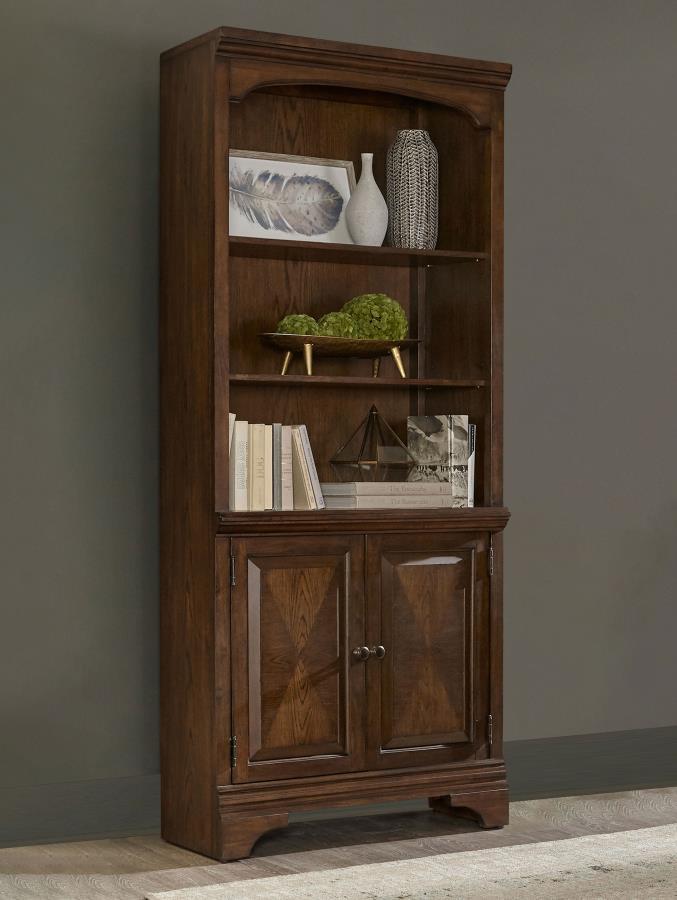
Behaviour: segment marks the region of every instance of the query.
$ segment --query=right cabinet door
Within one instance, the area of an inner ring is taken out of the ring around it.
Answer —
[[[367,538],[367,638],[374,651],[366,662],[368,703],[368,750],[371,768],[386,768],[445,764],[484,755],[485,723],[489,687],[488,580],[487,535],[452,534],[391,534]]]

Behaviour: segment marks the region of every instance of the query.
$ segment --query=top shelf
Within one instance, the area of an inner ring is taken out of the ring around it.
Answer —
[[[470,251],[430,250],[356,245],[243,237],[229,237],[230,255],[235,257],[262,258],[385,266],[429,266],[447,265],[463,262],[475,263],[488,259],[489,253]]]

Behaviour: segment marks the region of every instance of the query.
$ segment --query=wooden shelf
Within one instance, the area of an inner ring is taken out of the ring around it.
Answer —
[[[445,531],[465,531],[480,530],[497,532],[505,528],[511,514],[505,507],[476,507],[460,509],[437,508],[423,509],[326,510],[275,512],[217,512],[217,529],[219,533],[240,534],[285,534],[293,532],[304,533],[370,532]]]
[[[486,383],[485,379],[424,379],[392,377],[362,377],[319,375],[242,374],[232,374],[229,379],[231,384],[258,386],[282,386],[337,387],[368,388],[420,388],[424,389],[477,388],[485,387]]]
[[[386,247],[376,247],[356,245],[243,237],[234,236],[229,239],[230,255],[237,257],[282,259],[308,261],[321,261],[333,263],[346,263],[383,266],[399,266],[448,265],[461,262],[477,262],[488,259],[488,253],[476,251],[426,250]]]

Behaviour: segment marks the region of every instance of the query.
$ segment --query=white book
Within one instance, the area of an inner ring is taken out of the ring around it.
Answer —
[[[347,496],[326,496],[326,505],[328,509],[381,509],[398,508],[405,509],[428,508],[457,508],[465,506],[465,501],[448,494],[438,495],[412,495],[401,496],[393,495],[372,496],[367,495]]]
[[[282,438],[282,425],[276,422],[272,427],[273,462],[272,466],[273,492],[273,509],[277,511],[282,510],[282,473],[281,468]]]
[[[314,493],[308,469],[301,435],[298,426],[292,426],[292,445],[294,506],[294,510],[311,510],[316,508]]]
[[[249,429],[247,421],[238,420],[234,424],[232,445],[229,462],[229,480],[230,510],[235,511],[247,511],[249,507],[248,492],[248,443]]]
[[[229,453],[232,448],[233,435],[234,431],[234,426],[236,419],[236,413],[229,413]]]
[[[325,498],[336,496],[388,496],[393,495],[398,496],[421,495],[429,496],[452,495],[454,486],[447,482],[347,482],[345,483],[321,483],[321,489]]]
[[[476,448],[476,424],[469,424],[468,435],[468,470],[467,479],[468,483],[467,504],[468,507],[474,507],[474,490],[475,470]]]
[[[265,426],[261,424],[250,424],[249,431],[249,511],[263,511],[265,507]]]
[[[280,462],[281,478],[281,511],[290,511],[294,509],[293,471],[292,462],[292,427],[284,424],[281,429],[281,458]]]
[[[265,479],[264,490],[265,494],[264,499],[264,506],[265,510],[273,510],[273,426],[266,424],[264,427],[264,475]]]
[[[306,458],[307,466],[315,499],[316,508],[321,509],[325,508],[325,502],[323,496],[308,434],[306,424],[298,426]]]

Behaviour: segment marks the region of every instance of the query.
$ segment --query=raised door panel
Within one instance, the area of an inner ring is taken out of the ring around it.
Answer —
[[[363,728],[356,718],[363,714],[364,672],[352,659],[351,647],[364,643],[363,546],[362,538],[296,538],[232,540],[236,579],[232,597],[233,729],[239,743],[233,781],[254,781],[350,771],[363,765]]]
[[[488,684],[478,685],[479,672],[485,679],[488,636],[477,632],[477,622],[485,622],[486,592],[486,540],[483,536],[455,535],[404,535],[369,538],[368,548],[368,642],[386,649],[382,660],[372,656],[367,664],[370,765],[381,767],[438,764],[472,758],[476,755],[479,711],[485,707],[482,692],[488,692]]]

